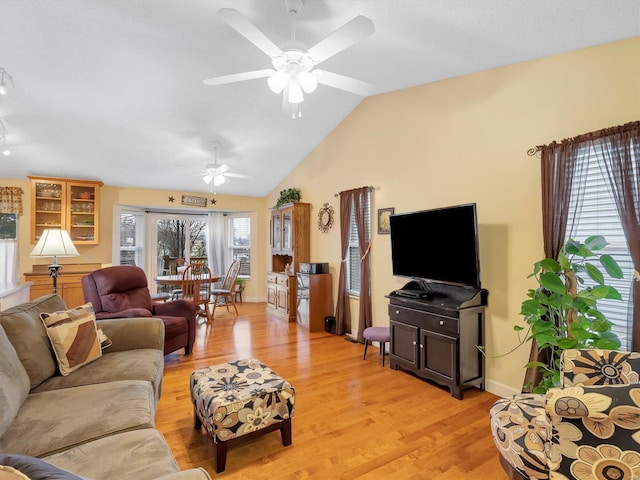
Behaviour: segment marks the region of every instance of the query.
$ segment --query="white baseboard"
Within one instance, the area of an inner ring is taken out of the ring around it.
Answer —
[[[491,393],[501,397],[506,397],[514,395],[521,393],[520,389],[515,388],[496,381],[490,380],[485,380],[485,389]]]

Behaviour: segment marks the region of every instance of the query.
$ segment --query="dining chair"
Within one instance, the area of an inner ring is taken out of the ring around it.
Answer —
[[[191,299],[199,309],[198,313],[202,314],[206,317],[208,322],[212,320],[212,313],[209,309],[212,295],[212,275],[208,266],[203,263],[195,263],[187,266],[182,275],[181,292],[181,298]]]
[[[211,315],[213,315],[217,306],[226,306],[228,312],[230,305],[234,307],[236,315],[239,315],[235,300],[235,284],[241,265],[239,260],[233,261],[228,270],[220,288],[213,288],[211,292],[213,296],[213,309]]]

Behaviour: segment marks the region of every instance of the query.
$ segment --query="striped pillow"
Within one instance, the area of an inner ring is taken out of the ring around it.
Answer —
[[[44,324],[56,356],[60,373],[65,376],[102,356],[101,344],[98,336],[94,313],[91,303],[89,303],[69,310],[50,313],[41,313],[40,316]]]

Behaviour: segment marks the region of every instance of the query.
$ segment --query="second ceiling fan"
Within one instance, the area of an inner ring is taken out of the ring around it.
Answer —
[[[271,59],[272,68],[215,77],[204,80],[204,84],[214,86],[260,78],[268,78],[268,85],[274,93],[283,94],[283,106],[286,111],[290,111],[304,101],[304,93],[312,93],[319,83],[363,96],[371,94],[374,88],[372,84],[339,74],[315,68],[320,63],[374,33],[373,21],[363,16],[356,17],[307,50],[292,48],[281,49],[251,22],[236,10],[223,7],[217,13],[219,17],[262,51]]]

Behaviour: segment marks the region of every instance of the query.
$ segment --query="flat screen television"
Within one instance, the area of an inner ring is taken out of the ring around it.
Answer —
[[[476,203],[391,215],[390,226],[393,275],[407,277],[424,281],[477,287],[481,288],[477,225]]]

